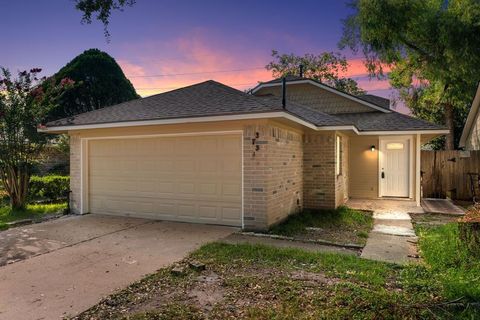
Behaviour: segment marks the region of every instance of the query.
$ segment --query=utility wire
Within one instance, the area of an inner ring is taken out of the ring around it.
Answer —
[[[139,87],[141,88],[134,88],[137,90],[144,90],[142,91],[149,90],[157,90],[172,89],[183,88],[181,87],[153,87],[145,88]],[[235,84],[226,84],[224,85],[233,86],[240,86],[255,85],[259,83],[237,83]]]
[[[197,72],[184,73],[168,74],[163,74],[143,75],[127,75],[128,78],[139,78],[160,77],[178,76],[195,75],[209,74],[218,73],[238,72],[242,71],[259,70],[264,69],[266,68],[262,67],[255,67],[253,68],[234,69],[226,70],[217,70],[213,71]]]

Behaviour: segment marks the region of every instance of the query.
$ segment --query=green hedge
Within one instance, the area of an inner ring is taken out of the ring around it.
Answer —
[[[32,176],[30,179],[29,191],[30,199],[35,200],[49,200],[53,201],[67,198],[70,187],[70,176],[52,175],[47,176]]]

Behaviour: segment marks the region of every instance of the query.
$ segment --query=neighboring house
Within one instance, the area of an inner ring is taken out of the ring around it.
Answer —
[[[470,109],[460,140],[459,145],[460,148],[464,148],[466,150],[480,150],[480,83]]]
[[[238,226],[247,229],[265,229],[302,209],[336,208],[350,198],[400,198],[420,202],[420,145],[437,136],[449,132],[442,127],[389,110],[388,105],[380,105],[341,92],[313,80],[290,77],[286,83],[286,104],[282,104],[282,83],[278,80],[259,84],[250,95],[214,81],[208,81],[172,91],[124,103],[49,123],[39,130],[54,133],[68,133],[71,138],[71,209],[77,213],[97,213]]]

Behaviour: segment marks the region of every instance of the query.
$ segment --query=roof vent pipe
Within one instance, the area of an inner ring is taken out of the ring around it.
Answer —
[[[282,106],[284,110],[286,107],[286,79],[284,76],[282,79]]]

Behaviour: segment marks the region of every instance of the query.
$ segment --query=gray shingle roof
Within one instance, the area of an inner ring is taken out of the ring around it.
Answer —
[[[164,93],[144,98],[133,100],[112,106],[47,123],[47,127],[58,126],[79,125],[148,120],[227,115],[243,114],[263,112],[283,111],[281,99],[273,97],[256,97],[214,81],[210,80],[205,82]],[[288,103],[287,111],[299,117],[316,125],[325,125],[342,123],[341,121],[327,114],[319,112],[314,112],[303,106]]]
[[[376,112],[358,113],[336,114],[335,116],[347,124],[352,124],[356,126],[359,131],[396,131],[407,130],[405,131],[414,130],[434,130],[445,129],[445,127],[441,126],[419,119],[393,111],[390,113]]]
[[[365,94],[363,95],[359,95],[358,98],[382,107],[386,109],[390,110],[390,100],[382,97],[370,94]]]
[[[386,130],[390,131],[401,130],[420,130],[443,129],[442,127],[392,111],[391,113],[376,112],[341,114],[330,115],[299,104],[288,101],[285,110],[282,106],[281,98],[274,96],[254,96],[224,85],[212,80],[164,93],[131,101],[47,123],[46,127],[65,126],[70,126],[137,121],[155,120],[211,116],[246,114],[251,114],[267,112],[285,111],[318,127],[327,126],[336,126],[355,125],[359,131],[369,131]]]

